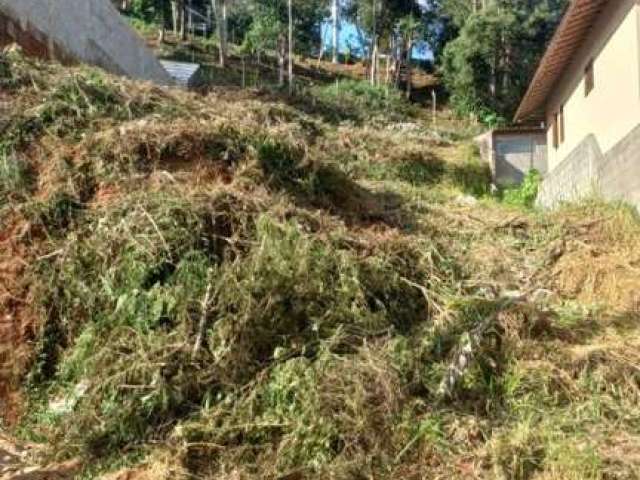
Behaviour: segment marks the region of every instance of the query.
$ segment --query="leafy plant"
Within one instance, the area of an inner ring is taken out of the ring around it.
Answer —
[[[536,169],[531,169],[526,175],[521,185],[517,187],[507,189],[502,192],[502,198],[505,203],[512,205],[525,207],[529,208],[533,207],[537,198],[539,188],[542,178],[540,174]]]

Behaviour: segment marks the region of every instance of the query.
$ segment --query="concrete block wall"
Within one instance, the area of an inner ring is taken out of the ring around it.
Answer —
[[[602,195],[606,198],[614,200],[623,200],[636,206],[640,211],[640,124],[604,156],[604,162],[598,166],[598,187]]]
[[[530,132],[496,132],[494,136],[495,164],[494,168],[496,185],[507,187],[521,184],[528,172],[533,169],[537,170],[543,175],[547,173],[546,136],[543,131],[532,131]]]
[[[590,135],[577,146],[568,157],[546,176],[541,186],[537,202],[539,206],[546,208],[552,208],[563,202],[574,201],[595,193],[608,200],[621,200],[629,203],[640,209],[640,124],[625,137],[625,138],[609,151],[603,154],[594,136]]]
[[[475,138],[475,142],[478,146],[481,158],[490,164],[494,183],[499,186],[506,187],[520,184],[531,169],[536,169],[543,175],[547,172],[546,135],[542,129],[518,129],[498,129],[487,132]]]
[[[171,84],[172,80],[155,56],[121,16],[109,0],[0,0],[0,42],[14,41],[22,45],[29,53],[56,58],[60,60],[73,60],[99,66],[112,73],[144,80],[149,80],[161,84]]]

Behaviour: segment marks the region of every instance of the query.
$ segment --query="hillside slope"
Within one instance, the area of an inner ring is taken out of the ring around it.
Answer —
[[[486,478],[523,479],[631,479],[640,476],[640,341],[638,279],[640,224],[630,209],[591,201],[549,214],[507,205],[490,196],[487,171],[466,143],[469,127],[442,116],[437,129],[397,96],[355,82],[314,88],[292,99],[260,91],[226,90],[203,96],[112,78],[95,71],[31,62],[13,51],[0,62],[0,284],[0,404],[6,432],[30,444],[29,453],[4,466],[6,478],[35,465],[61,466],[60,477],[95,478],[127,467],[109,478],[305,479]]]

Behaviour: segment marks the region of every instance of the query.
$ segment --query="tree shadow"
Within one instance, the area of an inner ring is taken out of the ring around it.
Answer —
[[[448,161],[431,152],[412,152],[394,160],[396,166],[391,168],[397,179],[414,186],[429,186],[441,183],[449,184],[458,188],[464,192],[476,196],[482,196],[489,193],[491,182],[491,173],[489,165],[475,159],[458,162]]]
[[[375,191],[363,187],[337,168],[332,166],[322,166],[310,172],[312,180],[312,186],[311,195],[297,195],[298,201],[306,202],[317,208],[321,208],[341,218],[349,225],[369,226],[376,224],[383,224],[387,226],[404,230],[411,230],[416,223],[414,214],[404,207],[405,201],[401,195],[387,190]]]

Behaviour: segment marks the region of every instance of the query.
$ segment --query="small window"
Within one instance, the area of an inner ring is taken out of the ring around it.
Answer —
[[[594,63],[591,59],[585,68],[585,78],[584,76],[585,84],[585,96],[588,96],[595,86],[594,67]]]
[[[559,139],[558,118],[558,113],[554,114],[551,121],[552,137],[552,141],[554,149],[558,149],[559,145]]]
[[[559,136],[558,134],[559,140],[559,144],[560,144],[564,143],[565,139],[565,123],[564,106],[560,106],[559,117],[558,126]]]

